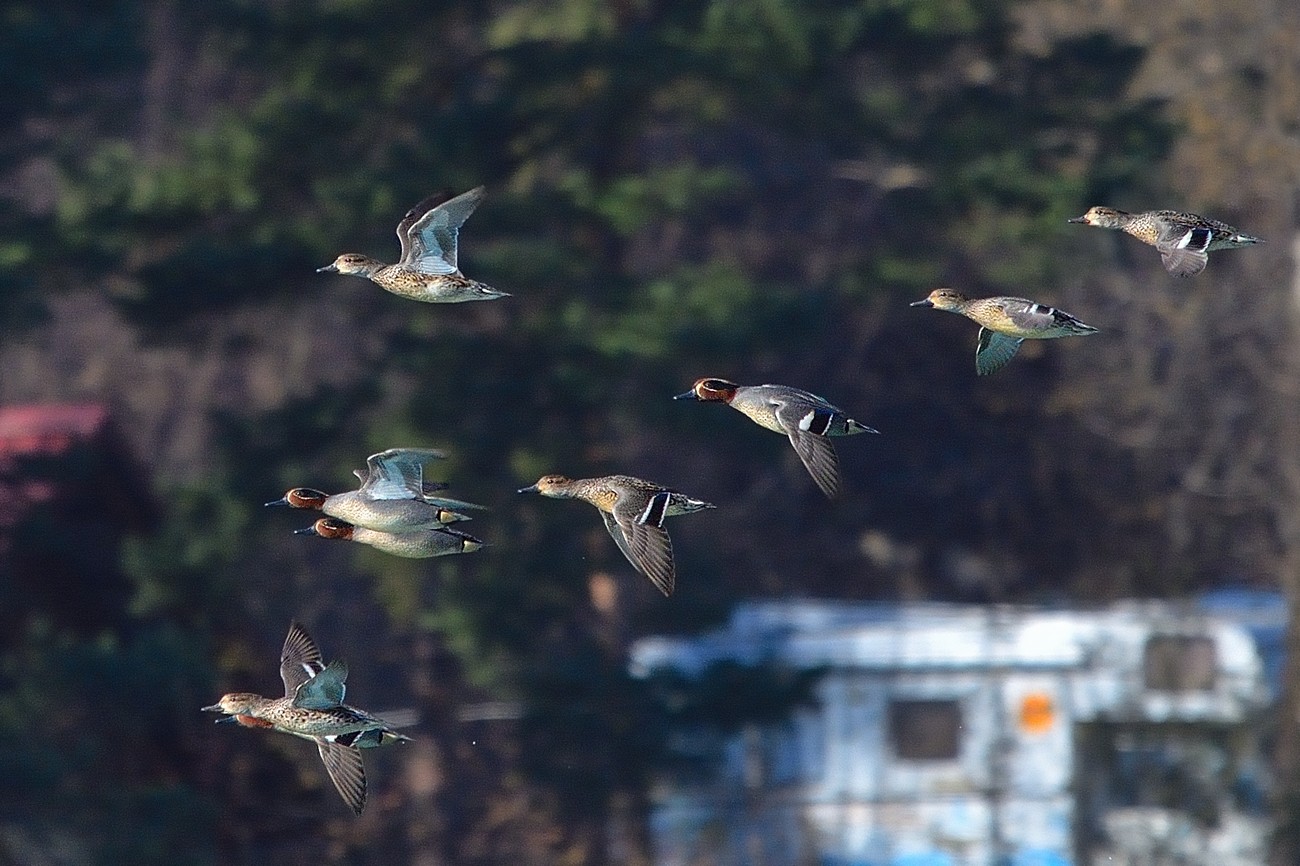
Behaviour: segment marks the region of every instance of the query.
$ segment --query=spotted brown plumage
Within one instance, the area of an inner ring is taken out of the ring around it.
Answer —
[[[712,508],[712,504],[633,476],[615,475],[585,479],[571,479],[561,475],[545,475],[532,485],[518,489],[519,493],[535,493],[552,498],[571,498],[583,500],[599,510],[607,530],[629,562],[666,596],[671,596],[675,587],[675,569],[671,540],[662,525],[665,518]]]
[[[453,303],[497,299],[509,295],[463,275],[458,266],[458,231],[483,198],[485,191],[481,186],[446,201],[439,195],[430,196],[407,212],[397,227],[402,256],[397,264],[388,264],[362,254],[346,253],[338,256],[334,262],[316,270],[365,277],[391,293],[413,300],[430,303]]]
[[[286,696],[273,699],[250,693],[228,693],[218,703],[201,709],[226,714],[219,722],[234,722],[244,727],[269,728],[315,742],[328,775],[341,797],[358,816],[363,812],[367,794],[366,778],[360,750],[410,740],[395,730],[393,725],[344,703],[347,666],[338,660],[326,665],[315,643],[300,624],[292,622],[282,649],[280,671]]]
[[[910,306],[925,306],[960,314],[980,324],[981,328],[977,338],[976,359],[977,375],[988,375],[1000,369],[1014,357],[1024,339],[1050,339],[1096,333],[1097,329],[1058,309],[1026,299],[1013,297],[998,297],[971,299],[949,288],[934,289],[927,298],[914,302]]]
[[[1191,277],[1204,270],[1208,262],[1208,253],[1215,250],[1237,248],[1261,243],[1263,239],[1245,234],[1228,224],[1192,213],[1169,210],[1154,210],[1134,214],[1103,206],[1093,206],[1081,217],[1070,218],[1068,222],[1122,231],[1156,248],[1161,254],[1163,264],[1170,274],[1180,277]]]

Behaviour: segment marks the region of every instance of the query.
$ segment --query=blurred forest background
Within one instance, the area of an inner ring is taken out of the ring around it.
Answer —
[[[0,863],[645,864],[644,804],[676,713],[738,710],[627,678],[624,650],[637,635],[704,628],[743,595],[1097,603],[1125,596],[1178,596],[1224,583],[1295,590],[1300,576],[1300,380],[1295,250],[1300,248],[1300,8],[1291,0],[854,0],[551,0],[540,2],[10,0],[0,11],[0,403],[75,402],[108,406],[137,471],[136,486],[84,485],[81,524],[29,518],[0,550]],[[372,799],[361,820],[340,804],[308,744],[214,726],[198,709],[230,689],[276,693],[278,648],[292,616],[351,668],[349,699],[367,709],[416,708],[415,743],[367,753]],[[493,507],[467,527],[492,545],[475,555],[403,562],[357,546],[292,536],[312,515],[262,509],[291,485],[346,490],[366,455],[393,445],[447,448],[450,494]],[[461,267],[514,298],[453,306],[411,304],[360,280],[313,273],[345,250],[393,260],[397,219],[428,192],[484,185],[490,194],[461,234]],[[629,568],[588,508],[513,495],[544,472],[637,474],[720,505],[674,525],[679,593],[667,602]],[[671,402],[700,375],[805,386],[884,433],[839,442],[846,495],[826,503],[783,440],[724,409]],[[1028,345],[1004,372],[976,379],[973,323],[906,305],[945,283],[971,295],[1014,294],[1061,306],[1104,332],[1087,340]],[[1262,248],[1215,254],[1203,276],[1177,282],[1137,240],[1064,222],[1094,204],[1198,210],[1269,240]],[[1295,790],[1300,747],[1291,710],[1277,717],[1278,790]],[[19,580],[20,565],[66,557],[92,564],[57,585]],[[1295,799],[1279,799],[1281,827],[1300,825]],[[1283,831],[1276,862],[1298,862]]]

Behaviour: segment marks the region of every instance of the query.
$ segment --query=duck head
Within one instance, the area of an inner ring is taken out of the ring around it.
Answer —
[[[323,518],[316,521],[311,526],[294,531],[294,534],[301,534],[314,535],[328,539],[350,539],[354,531],[353,525],[336,518]]]
[[[1119,226],[1130,214],[1116,209],[1102,206],[1093,206],[1082,216],[1068,219],[1066,222],[1111,228]]]
[[[969,300],[963,295],[950,288],[939,288],[934,290],[924,299],[911,303],[910,306],[917,307],[929,307],[942,310],[952,310],[958,308]]]
[[[201,711],[225,713],[229,716],[237,716],[244,715],[266,701],[262,696],[250,693],[230,693],[223,696],[216,704],[203,707]],[[226,719],[222,719],[217,722],[227,721]]]
[[[537,493],[541,495],[556,498],[565,498],[569,496],[568,488],[572,483],[572,479],[560,474],[550,474],[542,477],[534,484],[517,490],[517,493]]]
[[[321,491],[312,488],[298,487],[289,490],[281,499],[265,503],[266,507],[283,505],[295,508],[314,510],[322,510],[328,495]]]
[[[675,396],[674,400],[697,400],[703,402],[717,402],[730,403],[737,391],[739,386],[735,383],[728,380],[717,378],[701,378],[694,383],[692,390]]]
[[[335,273],[351,275],[370,276],[385,264],[363,254],[348,253],[338,256],[332,264],[317,269],[317,273]]]

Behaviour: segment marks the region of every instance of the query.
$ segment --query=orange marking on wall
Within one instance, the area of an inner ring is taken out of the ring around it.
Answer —
[[[1039,734],[1044,733],[1052,728],[1056,721],[1056,713],[1053,698],[1048,694],[1039,692],[1026,695],[1022,698],[1019,713],[1019,726],[1024,733]]]

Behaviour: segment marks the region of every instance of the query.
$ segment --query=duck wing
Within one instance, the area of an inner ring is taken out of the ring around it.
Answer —
[[[407,232],[407,244],[401,264],[425,274],[449,274],[458,272],[457,257],[458,230],[472,213],[485,195],[485,188],[480,186],[433,208],[411,224]]]
[[[322,710],[337,708],[344,703],[348,670],[346,663],[340,660],[334,660],[315,675],[298,686],[293,695],[292,705],[300,708]]]
[[[600,513],[607,531],[614,540],[625,557],[639,572],[640,568],[623,531],[611,513],[602,511]]]
[[[1167,271],[1174,276],[1185,277],[1195,276],[1205,269],[1208,262],[1208,254],[1204,251],[1185,248],[1167,248],[1156,245],[1161,253],[1162,261]]]
[[[435,494],[450,487],[449,483],[425,480],[422,483],[422,491],[423,497],[427,500]],[[353,473],[363,485],[370,476],[369,470],[354,469]]]
[[[356,815],[362,814],[367,796],[367,785],[362,757],[360,752],[356,747],[348,746],[317,739],[317,744],[321,759],[332,782],[343,799]]]
[[[827,498],[833,498],[838,494],[839,484],[838,459],[832,443],[826,435],[839,411],[834,406],[819,398],[815,402],[774,400],[776,420],[787,436],[804,466]]]
[[[1008,323],[1016,328],[1032,331],[1046,331],[1058,322],[1063,313],[1048,305],[1020,298],[1001,298],[999,306]]]
[[[644,507],[635,506],[626,495],[620,495],[606,524],[612,536],[616,527],[623,539],[614,536],[627,559],[666,596],[671,596],[675,586],[675,572],[671,540],[662,525],[672,496],[672,491],[664,490],[653,495]],[[610,519],[616,526],[610,528]]]
[[[446,456],[444,452],[434,449],[393,448],[370,456],[367,460],[368,473],[358,492],[373,500],[395,500],[424,499],[428,493],[423,477],[423,465],[432,459],[440,459]]]
[[[423,216],[452,197],[450,190],[443,189],[431,194],[409,209],[397,226],[396,232],[401,246],[401,255],[398,262],[405,264],[409,258],[411,246],[409,236],[411,227]]]
[[[1186,222],[1166,221],[1154,245],[1160,253],[1166,270],[1175,276],[1190,277],[1200,273],[1208,264],[1208,249],[1216,233],[1233,233],[1230,226],[1197,217],[1197,224],[1189,226]]]
[[[280,670],[286,697],[293,697],[302,685],[320,673],[324,668],[323,658],[317,646],[305,630],[297,621],[292,621],[282,650]]]
[[[422,497],[425,502],[432,505],[452,511],[477,510],[491,510],[486,506],[460,500],[429,495],[426,495]]]
[[[1024,339],[1013,337],[982,327],[977,337],[976,360],[977,374],[982,376],[991,374],[1002,368],[1014,357]]]

